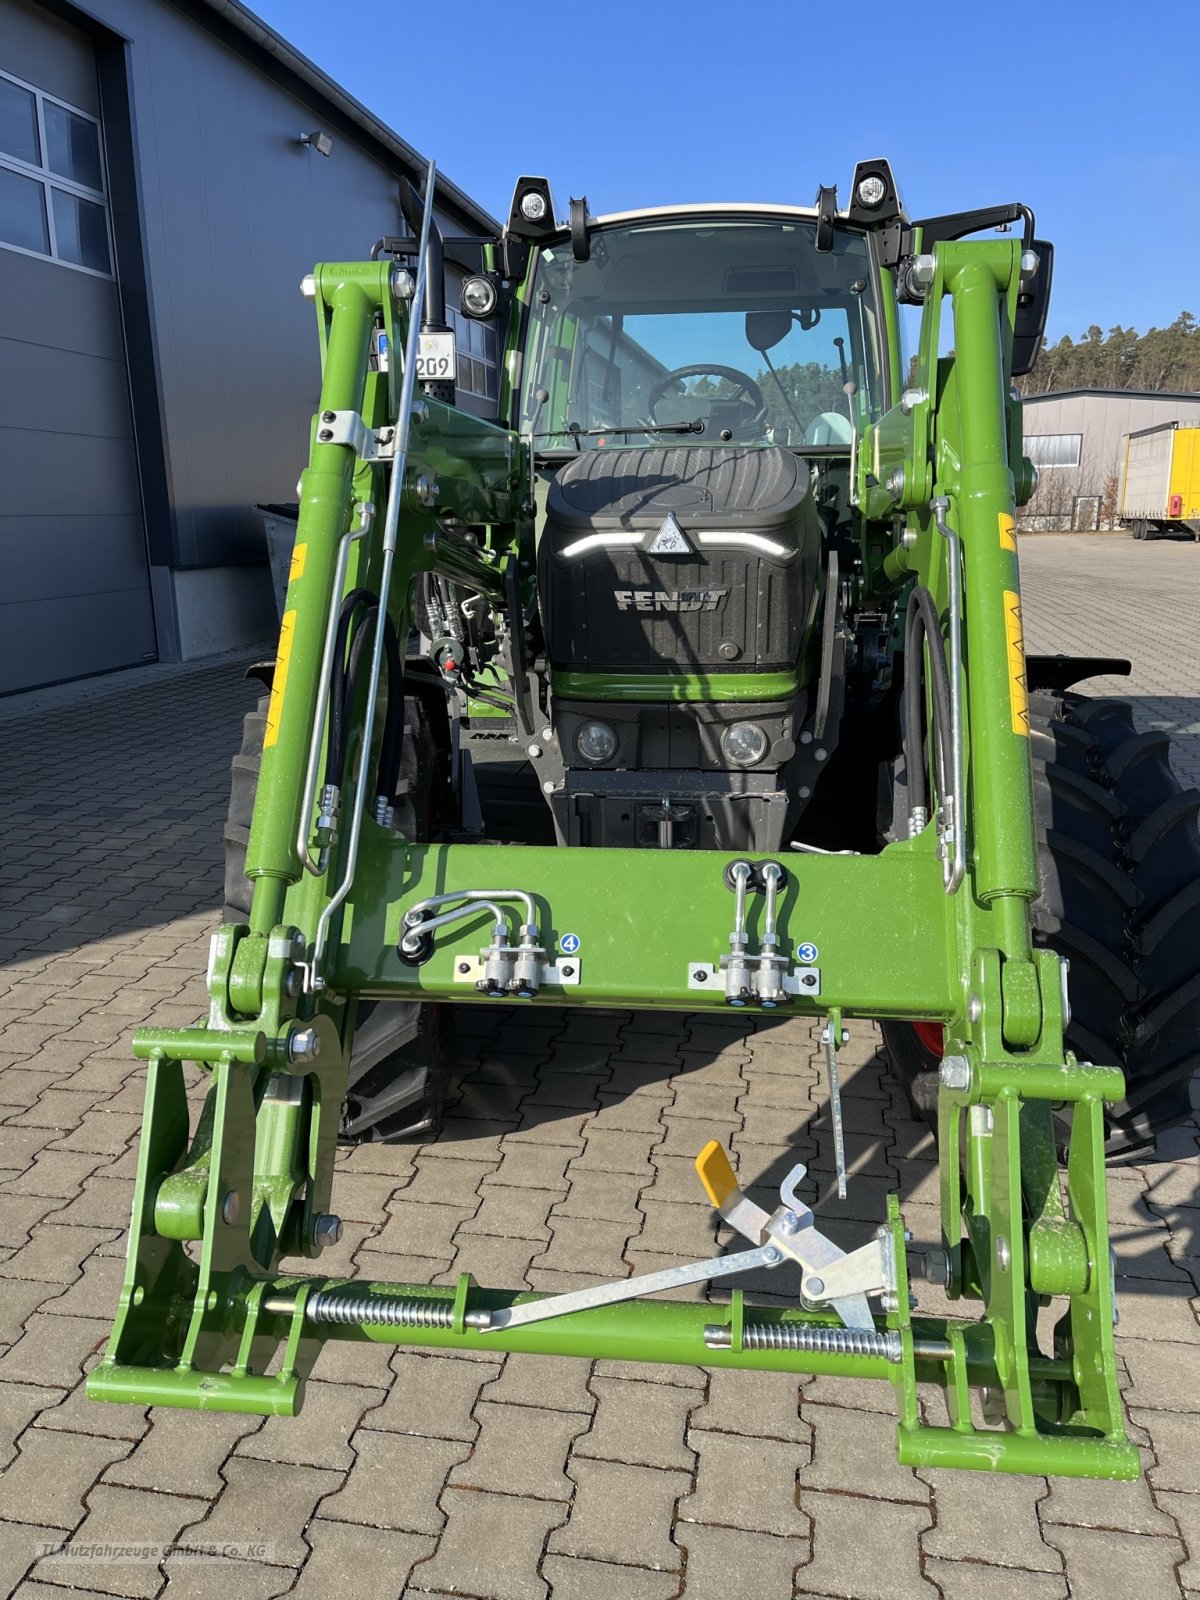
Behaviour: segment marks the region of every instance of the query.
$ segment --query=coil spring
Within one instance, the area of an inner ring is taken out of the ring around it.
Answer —
[[[361,1324],[429,1328],[450,1328],[453,1324],[453,1302],[411,1298],[374,1296],[362,1293],[318,1292],[309,1297],[306,1314],[309,1321],[317,1323]]]
[[[876,1331],[823,1327],[792,1323],[746,1323],[743,1328],[742,1347],[747,1350],[802,1351],[812,1353],[882,1358],[896,1364],[902,1360],[901,1336],[895,1331]],[[727,1345],[730,1339],[728,1326],[715,1326],[706,1330],[706,1341],[711,1345],[719,1342]]]

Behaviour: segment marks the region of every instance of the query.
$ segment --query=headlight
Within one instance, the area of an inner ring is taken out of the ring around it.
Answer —
[[[769,748],[769,739],[761,727],[751,722],[733,723],[721,735],[721,748],[727,760],[734,765],[746,767],[755,765],[765,757]]]
[[[593,764],[597,764],[609,761],[615,755],[617,747],[617,738],[613,729],[608,725],[598,720],[582,724],[574,736],[575,749],[582,759]]]
[[[462,285],[460,303],[463,312],[472,318],[487,318],[495,311],[498,301],[498,293],[495,283],[487,276],[473,276],[467,278]]]
[[[884,180],[876,174],[869,174],[860,181],[857,190],[857,198],[860,204],[868,208],[877,207],[885,198],[887,190]]]
[[[537,222],[542,220],[546,215],[547,205],[544,195],[537,191],[529,191],[521,198],[520,207],[522,215],[529,221]]]

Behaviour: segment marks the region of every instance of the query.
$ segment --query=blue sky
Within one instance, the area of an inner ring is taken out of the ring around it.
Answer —
[[[503,6],[475,1],[435,8],[373,0],[250,0],[259,14],[493,213],[504,215],[518,173],[546,173],[562,213],[569,195],[587,194],[593,213],[716,198],[811,204],[818,182],[837,183],[844,202],[856,159],[887,156],[913,217],[1020,199],[1031,205],[1057,253],[1049,334],[1080,334],[1088,324],[1165,325],[1184,309],[1200,313],[1200,125],[1195,98],[1196,0],[1158,0],[1153,6],[1065,0],[987,8],[968,0],[929,21],[930,9],[881,0],[724,0],[572,0]]]

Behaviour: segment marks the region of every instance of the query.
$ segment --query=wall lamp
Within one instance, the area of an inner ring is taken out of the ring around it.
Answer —
[[[299,138],[299,144],[314,149],[322,156],[329,157],[333,147],[333,139],[326,133],[320,129],[301,134]]]

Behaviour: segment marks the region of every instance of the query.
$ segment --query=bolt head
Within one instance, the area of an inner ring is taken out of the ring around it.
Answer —
[[[224,1196],[221,1213],[222,1219],[226,1225],[232,1226],[236,1224],[240,1208],[240,1197],[236,1191],[231,1190]]]
[[[967,1009],[968,1019],[973,1023],[978,1023],[982,1016],[982,1002],[978,994],[971,994],[969,998]]]
[[[811,1276],[806,1280],[805,1288],[810,1297],[820,1298],[825,1291],[825,1285],[823,1279],[818,1276]]]
[[[552,794],[555,792],[556,786],[553,780],[546,780],[543,784],[543,789],[545,793]]]
[[[546,743],[550,743],[553,739],[554,736],[552,728],[547,727],[542,730],[542,738]]]
[[[314,275],[308,274],[303,277],[300,282],[300,291],[303,297],[310,300],[315,298],[316,294],[316,284]]]
[[[784,1212],[780,1220],[781,1231],[790,1236],[796,1234],[800,1229],[800,1221],[795,1212],[789,1210]]]
[[[906,479],[903,467],[897,467],[889,476],[887,482],[887,490],[892,499],[898,501],[902,499],[905,493]]]
[[[538,759],[542,754],[542,747],[534,742],[527,749],[527,755],[532,759]]]
[[[774,1264],[780,1261],[781,1257],[781,1252],[775,1247],[771,1247],[764,1252],[764,1261],[768,1264]]]
[[[415,291],[415,283],[411,274],[405,269],[396,266],[392,271],[390,282],[391,291],[395,299],[399,301],[406,301],[411,300]]]
[[[955,1091],[962,1091],[970,1088],[971,1076],[970,1066],[966,1057],[953,1055],[944,1058],[939,1075],[942,1087]]]
[[[1007,1272],[1011,1263],[1011,1249],[1006,1236],[999,1235],[996,1240],[996,1259],[998,1268],[1002,1272]]]
[[[319,1250],[337,1244],[341,1239],[343,1232],[342,1218],[332,1214],[318,1213],[313,1222],[313,1243]]]
[[[320,1052],[320,1038],[315,1026],[302,1026],[292,1030],[288,1037],[287,1052],[289,1061],[298,1062],[315,1060]]]
[[[918,256],[913,259],[908,270],[909,283],[916,289],[924,291],[930,288],[934,279],[936,268],[935,256],[929,252]]]

